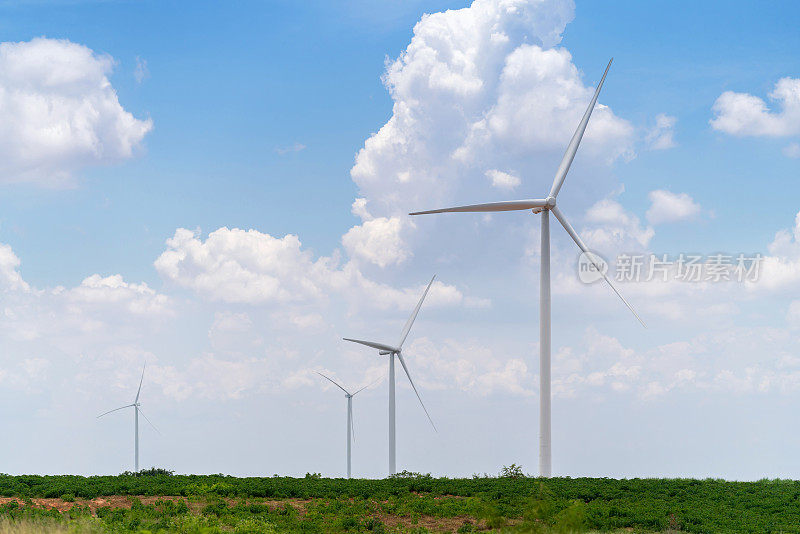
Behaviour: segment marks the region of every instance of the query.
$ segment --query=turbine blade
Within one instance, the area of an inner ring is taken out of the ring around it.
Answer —
[[[340,389],[349,395],[350,393],[344,388],[339,384],[330,378],[323,374],[317,371],[314,371],[318,374],[335,385]]]
[[[353,396],[366,389],[373,386],[374,385],[383,380],[384,376],[382,376],[377,379],[369,384],[361,388],[351,395]]]
[[[596,89],[592,99],[568,146],[557,171],[554,180],[549,196],[556,197],[563,183],[571,165],[583,136],[589,120],[596,103],[605,79],[613,60],[613,57],[609,62],[601,79]]]
[[[428,293],[430,288],[436,277],[436,275],[434,275],[423,293],[411,316],[409,318],[404,326],[398,346],[398,348],[402,348],[402,346],[405,341],[416,318],[422,305],[425,298]]]
[[[131,405],[127,405],[108,411],[97,416],[97,418],[99,418],[111,413],[130,407],[135,406],[134,404],[129,404]]]
[[[382,343],[360,340],[348,338],[342,338],[344,340],[360,344],[380,350],[391,352],[396,352],[400,349]]]
[[[416,387],[411,377],[407,366],[403,358],[401,353],[397,353],[398,358],[404,370],[421,405],[434,430],[434,431],[438,432],[434,423],[426,408]]]
[[[138,402],[142,386],[144,373],[145,371],[146,366],[146,362],[145,362],[142,373],[139,386],[134,403]]]
[[[579,236],[557,207],[553,207],[551,210],[560,223],[582,251],[591,259],[591,254],[590,252]],[[611,281],[596,263],[594,265],[611,288],[629,309],[640,323],[646,328],[646,325],[633,308],[621,294]]]
[[[159,435],[163,435],[147,417],[140,408],[137,407],[137,408],[139,412],[144,418],[154,429]]]
[[[542,207],[546,206],[546,201],[543,199],[524,199],[526,200],[505,201],[445,208],[411,213],[408,215],[418,215],[451,212],[496,212],[507,211],[524,210]]]

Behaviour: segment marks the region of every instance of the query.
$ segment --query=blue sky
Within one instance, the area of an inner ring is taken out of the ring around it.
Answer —
[[[27,94],[73,114],[67,128],[55,117],[30,134],[38,115],[11,99],[0,108],[9,127],[0,136],[0,199],[1,338],[7,348],[0,360],[0,413],[23,442],[0,444],[4,472],[118,472],[130,466],[128,419],[94,421],[94,414],[127,402],[144,360],[149,361],[145,411],[166,433],[143,435],[143,463],[194,472],[249,474],[342,472],[344,402],[312,373],[321,369],[354,386],[380,377],[385,367],[374,355],[341,344],[340,336],[394,338],[431,273],[440,277],[410,339],[410,364],[441,432],[432,435],[409,387],[400,386],[399,467],[442,474],[493,472],[514,461],[532,472],[536,466],[538,219],[524,214],[409,220],[405,212],[454,203],[544,196],[578,117],[610,56],[615,59],[583,145],[558,201],[589,245],[611,260],[618,253],[761,253],[773,262],[758,284],[622,284],[623,291],[651,326],[644,332],[607,288],[577,283],[574,245],[554,225],[554,468],[559,475],[798,477],[797,434],[785,430],[800,391],[800,299],[800,229],[794,230],[798,206],[800,67],[797,4],[633,2],[529,1],[393,2],[264,2],[169,4],[154,2],[6,2],[0,8],[3,40],[18,69],[0,78],[3,94]],[[385,380],[356,401],[355,473],[385,475]],[[84,81],[66,90],[40,81],[56,66]],[[783,103],[768,96],[784,78],[789,96]],[[81,142],[85,119],[95,139],[88,149]],[[520,182],[491,185],[493,170]],[[83,115],[87,101],[97,106],[97,124]],[[63,455],[46,454],[52,440],[63,440]],[[60,132],[63,150],[53,153],[52,132]],[[131,139],[132,153],[113,147]],[[655,213],[675,208],[672,219]],[[419,50],[437,50],[435,61]]]

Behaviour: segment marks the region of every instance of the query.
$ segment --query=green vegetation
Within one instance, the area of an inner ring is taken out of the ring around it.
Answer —
[[[470,479],[450,479],[407,473],[381,480],[326,479],[312,473],[303,478],[238,478],[221,475],[177,475],[158,469],[115,476],[0,476],[0,534],[50,532],[181,532],[185,533],[356,532],[473,532],[495,530],[503,532],[558,533],[601,532],[800,533],[800,481],[729,482],[720,480],[662,479],[615,479],[567,478],[541,479],[524,476],[520,468],[512,464],[497,477],[477,476]]]

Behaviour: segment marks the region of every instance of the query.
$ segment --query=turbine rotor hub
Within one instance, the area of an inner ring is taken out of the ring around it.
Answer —
[[[556,206],[556,198],[552,196],[548,196],[545,201],[546,203],[547,208],[552,208]]]

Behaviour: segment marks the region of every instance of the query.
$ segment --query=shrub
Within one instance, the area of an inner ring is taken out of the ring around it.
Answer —
[[[511,465],[507,466],[503,466],[498,477],[503,478],[524,478],[525,476],[521,466],[512,463]]]

